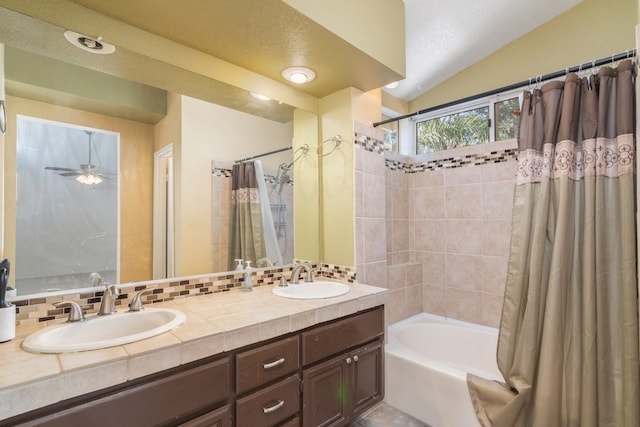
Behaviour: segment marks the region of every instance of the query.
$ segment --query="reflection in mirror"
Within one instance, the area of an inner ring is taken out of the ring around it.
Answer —
[[[230,168],[219,162],[213,162],[213,202],[225,207],[213,211],[212,225],[214,240],[218,243],[214,249],[215,269],[220,270],[226,269],[230,270],[239,269],[239,265],[250,261],[253,267],[265,267],[285,265],[293,262],[293,160],[281,162],[277,167],[269,169],[263,167],[263,160],[246,160],[237,162]],[[289,147],[275,152],[291,151]],[[230,208],[222,200],[229,200]],[[264,157],[272,153],[254,157]]]
[[[118,137],[116,133],[83,128],[18,115],[17,122],[17,143],[16,166],[17,171],[15,284],[22,294],[90,287],[90,275],[98,273],[104,281],[117,282],[118,185],[117,181],[118,159]]]
[[[105,274],[104,280],[122,283],[150,280],[154,278],[197,275],[228,271],[228,248],[220,243],[229,235],[228,225],[218,228],[215,219],[221,210],[230,210],[230,196],[223,201],[215,197],[210,178],[212,160],[223,162],[228,170],[236,160],[292,145],[294,129],[294,108],[276,101],[261,101],[251,97],[246,91],[233,87],[231,91],[223,91],[209,79],[206,83],[190,70],[182,70],[173,81],[190,88],[191,97],[138,82],[126,81],[95,66],[96,59],[68,48],[60,30],[50,36],[61,41],[65,56],[56,59],[39,54],[40,48],[22,50],[10,44],[14,39],[5,34],[8,30],[3,26],[0,41],[6,43],[6,69],[8,130],[4,143],[4,257],[16,260],[16,203],[17,116],[26,116],[67,123],[82,129],[102,129],[118,135],[119,200],[116,213],[118,220],[116,247],[110,254],[117,267],[98,267],[79,273],[78,287],[89,287],[88,273],[118,268],[114,278]],[[294,252],[293,171],[278,171],[278,165],[292,161],[290,150],[262,159],[274,225],[284,266],[292,261]],[[171,212],[175,220],[171,234],[161,241],[154,235],[154,155],[172,145],[175,182],[175,210]],[[309,158],[296,164],[296,172],[306,171],[299,185],[310,195],[317,195],[317,170],[315,162]],[[170,239],[174,240],[175,256],[159,275],[155,274],[154,251]],[[21,298],[35,292],[62,288],[62,280],[54,280],[33,291],[14,283]],[[317,139],[315,123],[310,133],[297,126],[298,141],[307,142]],[[75,262],[64,264],[60,259],[59,274],[75,275]],[[136,54],[119,48],[121,60],[135,59]],[[212,91],[223,100],[219,104],[209,102]],[[77,161],[78,165],[88,163],[86,151]],[[35,22],[12,29],[36,28]],[[317,225],[309,224],[304,230],[317,230]],[[153,75],[162,64],[153,63]],[[144,81],[149,73],[137,73]],[[316,241],[318,235],[314,234],[307,241]],[[314,215],[305,215],[304,220],[314,219]],[[313,253],[304,259],[318,259]],[[51,179],[58,176],[49,169]],[[20,41],[31,38],[28,33]],[[86,69],[80,64],[88,60]],[[20,261],[13,264],[18,271]]]

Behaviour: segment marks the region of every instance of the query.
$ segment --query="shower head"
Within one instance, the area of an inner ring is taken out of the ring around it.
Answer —
[[[291,163],[283,163],[278,166],[278,168],[274,183],[274,188],[278,185],[278,194],[282,193],[283,186],[290,181],[291,177],[289,173],[292,165]]]

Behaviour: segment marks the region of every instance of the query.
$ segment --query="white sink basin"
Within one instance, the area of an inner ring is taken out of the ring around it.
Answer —
[[[184,323],[185,316],[182,312],[170,309],[148,308],[138,312],[121,312],[111,315],[88,317],[86,321],[55,324],[42,329],[26,337],[22,344],[22,348],[27,351],[37,353],[60,353],[99,349],[126,344],[151,337],[168,331]]]
[[[335,297],[348,293],[350,289],[348,285],[340,282],[318,281],[312,282],[305,282],[297,284],[291,284],[286,287],[275,286],[272,291],[276,295],[283,297],[297,299],[319,299]]]

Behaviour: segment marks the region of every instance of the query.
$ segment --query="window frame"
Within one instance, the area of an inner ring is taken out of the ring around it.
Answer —
[[[497,141],[495,137],[496,131],[495,104],[514,98],[518,98],[518,105],[522,106],[524,87],[516,89],[462,103],[457,104],[441,108],[412,117],[414,136],[413,148],[415,153],[419,153],[418,138],[418,127],[419,123],[440,118],[451,115],[457,114],[476,109],[484,108],[488,107],[489,131],[489,141],[473,145],[489,144]],[[448,150],[439,150],[439,152]]]

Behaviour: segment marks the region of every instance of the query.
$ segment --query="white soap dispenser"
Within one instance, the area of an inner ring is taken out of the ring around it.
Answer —
[[[247,292],[252,291],[251,270],[251,261],[247,260],[246,263],[246,267],[244,271],[243,291]]]
[[[241,259],[234,259],[234,260],[237,264],[235,270],[238,271],[243,271],[244,269],[243,264],[243,260]]]

